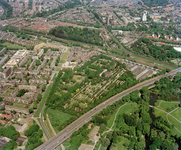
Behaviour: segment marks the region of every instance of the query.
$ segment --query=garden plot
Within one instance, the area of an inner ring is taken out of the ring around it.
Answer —
[[[73,80],[74,80],[79,83],[83,81],[84,81],[85,77],[80,75],[75,75],[73,76]]]

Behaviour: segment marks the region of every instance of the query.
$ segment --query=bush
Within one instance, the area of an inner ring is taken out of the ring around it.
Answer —
[[[29,111],[30,114],[33,113],[34,109],[33,111],[33,108],[30,108]]]

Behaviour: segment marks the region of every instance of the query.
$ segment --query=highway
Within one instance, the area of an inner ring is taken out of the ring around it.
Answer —
[[[99,113],[102,109],[108,107],[106,106],[111,105],[122,98],[123,97],[127,95],[136,90],[138,90],[145,86],[148,86],[152,84],[156,81],[161,79],[161,78],[176,74],[177,72],[181,72],[181,68],[179,68],[163,75],[156,77],[140,83],[110,98],[97,106],[88,112],[83,115],[68,126],[60,132],[55,136],[53,137],[43,144],[36,148],[36,150],[52,150],[59,146],[61,144],[68,138],[72,135],[74,131],[79,129],[81,127],[86,123],[91,120],[93,116]]]

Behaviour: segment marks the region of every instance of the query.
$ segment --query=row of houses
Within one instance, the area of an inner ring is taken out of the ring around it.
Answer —
[[[32,40],[24,39],[21,37],[17,38],[19,37],[12,35],[11,33],[3,32],[5,31],[0,31],[0,40],[2,40],[3,39],[13,43],[15,43],[27,46],[34,46],[38,44],[40,42],[38,41]]]

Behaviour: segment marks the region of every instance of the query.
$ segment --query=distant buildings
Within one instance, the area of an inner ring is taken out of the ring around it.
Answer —
[[[9,105],[5,105],[5,108],[6,112],[11,113],[11,111],[15,110],[17,113],[29,114],[29,109],[27,108],[18,107]]]
[[[27,55],[27,50],[20,50],[16,52],[13,56],[3,67],[3,68],[8,67],[12,67],[18,64],[23,57],[25,57],[26,53]]]
[[[19,85],[18,88],[19,90],[23,89],[32,91],[36,91],[37,90],[37,86],[29,85]]]
[[[0,55],[2,55],[6,52],[6,48],[4,48],[0,51]]]
[[[8,59],[8,55],[5,55],[0,61],[0,66],[2,66],[6,61]]]
[[[63,64],[61,68],[61,70],[64,69],[68,69],[73,70],[74,68],[78,63],[76,62],[67,62]]]

